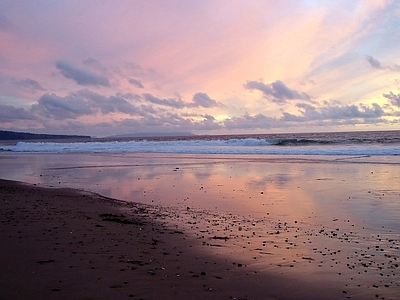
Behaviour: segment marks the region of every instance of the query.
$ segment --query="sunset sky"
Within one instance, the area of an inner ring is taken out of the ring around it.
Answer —
[[[79,134],[102,136],[142,132],[192,132],[198,134],[217,134],[339,131],[400,129],[400,1],[370,0],[358,1],[292,0],[234,1],[205,0],[103,1],[98,0],[40,1],[0,0],[0,130],[26,131],[38,133]]]

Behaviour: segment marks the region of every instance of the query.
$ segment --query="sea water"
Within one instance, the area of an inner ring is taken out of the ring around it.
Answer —
[[[325,155],[341,156],[345,155],[356,156],[400,156],[400,131],[371,131],[369,132],[347,132],[325,133],[283,134],[224,135],[214,136],[193,136],[189,137],[136,139],[93,139],[85,142],[75,141],[71,142],[65,141],[61,142],[47,141],[35,142],[31,141],[27,142],[23,141],[19,142],[14,145],[0,145],[0,152],[29,153],[167,153],[190,154],[222,154],[297,155]]]

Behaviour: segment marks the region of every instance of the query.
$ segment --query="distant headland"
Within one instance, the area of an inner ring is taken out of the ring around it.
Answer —
[[[20,132],[6,131],[0,130],[0,140],[38,140],[59,139],[90,139],[92,138],[89,136],[75,135],[65,135],[43,134],[37,134],[25,132]]]

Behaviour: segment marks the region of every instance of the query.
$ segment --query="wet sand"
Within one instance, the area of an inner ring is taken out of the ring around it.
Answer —
[[[260,175],[250,167],[261,163],[248,160],[234,165],[225,160],[219,165],[212,165],[214,169],[206,176],[201,165],[202,175],[193,182],[181,174],[176,187],[160,188],[180,173],[193,174],[199,165],[189,164],[172,168],[168,165],[168,172],[148,163],[139,165],[159,175],[136,178],[135,185],[139,182],[145,186],[155,182],[159,185],[159,190],[148,189],[132,197],[131,202],[115,200],[92,192],[62,188],[51,188],[0,180],[0,299],[279,299],[397,299],[400,294],[399,271],[399,230],[391,215],[380,206],[389,206],[391,212],[397,212],[399,196],[397,173],[393,174],[388,166],[374,166],[374,174],[364,165],[311,164],[300,163],[295,170],[313,170],[315,176],[302,181],[294,180],[294,171],[289,171],[287,163],[280,163],[277,170],[279,184],[241,186],[244,177],[237,174]],[[57,172],[58,185],[71,175],[64,166],[58,169],[35,170],[35,180],[50,178]],[[93,165],[87,166],[93,173],[107,173],[104,178],[112,177],[104,165],[93,171]],[[378,216],[386,215],[382,223],[371,218],[371,202]],[[385,176],[385,187],[373,185]],[[283,184],[284,178],[292,178],[292,183]],[[230,184],[226,176],[238,177]],[[337,174],[343,174],[339,182],[333,179]],[[268,166],[271,173],[275,165],[269,162]],[[361,175],[347,174],[356,169]],[[217,177],[229,169],[229,175]],[[325,176],[321,177],[317,170],[322,170]],[[126,178],[127,173],[122,172],[121,178]],[[218,197],[226,200],[217,203]],[[82,173],[74,173],[77,179]],[[166,198],[163,204],[158,198]]]

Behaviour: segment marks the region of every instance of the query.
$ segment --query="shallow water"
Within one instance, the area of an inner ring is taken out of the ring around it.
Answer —
[[[269,214],[295,219],[319,218],[323,221],[340,217],[347,218],[377,228],[387,227],[395,229],[400,228],[400,167],[396,164],[386,164],[384,157],[377,161],[368,162],[365,158],[359,163],[359,158],[347,157],[287,157],[199,155],[116,154],[7,154],[0,156],[0,178],[22,181],[44,186],[67,187],[89,190],[110,197],[128,201],[179,207],[187,206],[191,207],[262,216]]]

